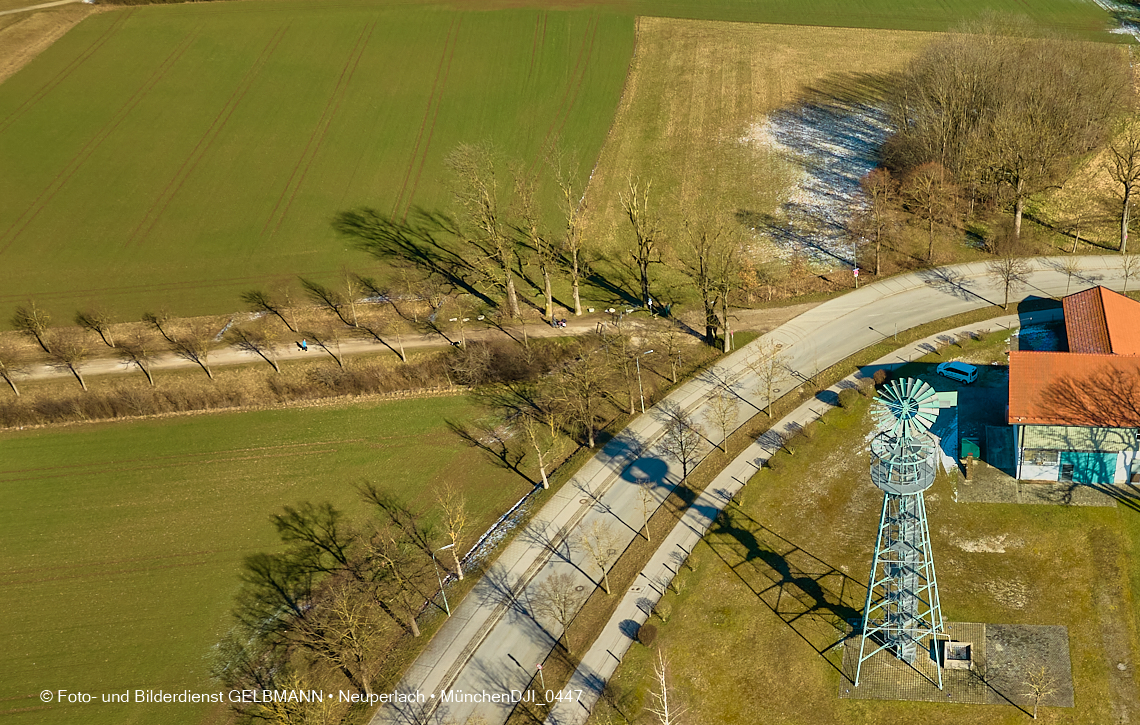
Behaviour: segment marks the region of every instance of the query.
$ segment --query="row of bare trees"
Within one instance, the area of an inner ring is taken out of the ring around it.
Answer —
[[[1071,42],[1045,36],[1016,20],[1004,24],[991,21],[972,25],[934,41],[912,61],[893,90],[889,103],[895,132],[882,151],[887,168],[904,175],[904,181],[923,170],[931,186],[943,186],[947,196],[963,195],[971,205],[976,201],[1007,206],[1012,212],[1012,239],[1019,240],[1026,203],[1034,196],[1061,184],[1084,154],[1103,146],[1112,129],[1133,105],[1131,76],[1126,52],[1113,45]],[[1125,152],[1119,180],[1129,198],[1139,173]],[[937,210],[928,207],[922,211],[931,226],[936,223]],[[1124,252],[1125,236],[1123,230],[1120,249]]]
[[[332,505],[307,503],[288,507],[271,518],[285,549],[278,553],[257,553],[246,558],[234,610],[235,625],[215,650],[214,675],[228,687],[244,689],[323,688],[351,688],[363,696],[372,695],[378,675],[404,638],[420,636],[417,618],[438,592],[432,551],[449,541],[453,573],[462,578],[459,547],[467,543],[467,506],[460,491],[446,485],[438,494],[435,512],[416,512],[369,483],[359,493],[375,514],[353,523]],[[272,704],[238,704],[244,716],[275,721]],[[319,722],[340,722],[334,713],[320,713]]]

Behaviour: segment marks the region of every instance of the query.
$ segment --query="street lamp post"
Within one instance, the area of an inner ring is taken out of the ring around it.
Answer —
[[[639,391],[641,406],[641,412],[645,414],[644,396],[640,368],[640,357],[653,353],[653,348],[647,351],[638,355],[635,359],[635,363],[637,371],[639,387]]]
[[[445,610],[449,618],[451,613],[440,573],[438,562],[435,555],[437,551],[442,551],[450,549],[454,547],[454,543],[453,543],[432,551],[433,564],[434,562],[441,593],[445,606]]]

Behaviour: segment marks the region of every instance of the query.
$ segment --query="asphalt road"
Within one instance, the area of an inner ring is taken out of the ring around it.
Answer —
[[[699,421],[710,393],[721,384],[728,384],[741,401],[738,425],[767,405],[746,362],[764,341],[782,345],[781,353],[796,377],[807,377],[898,331],[964,312],[1001,303],[1004,291],[987,277],[984,264],[976,263],[911,274],[877,283],[822,304],[789,321],[682,386],[611,441],[535,515],[526,529],[508,546],[405,675],[397,691],[422,694],[424,703],[383,706],[372,721],[376,725],[391,723],[462,723],[477,715],[492,724],[505,722],[513,704],[494,700],[525,689],[535,675],[535,664],[544,660],[561,632],[557,624],[531,615],[540,583],[555,573],[569,573],[583,589],[583,597],[597,585],[602,574],[575,542],[596,520],[611,527],[619,539],[614,549],[623,550],[644,522],[635,482],[646,479],[653,482],[657,501],[663,500],[681,478],[680,466],[657,447],[664,429],[660,412],[669,405],[681,406]],[[1083,272],[1070,280],[1055,259],[1038,260],[1028,284],[1012,293],[1013,298],[1060,296],[1098,283],[1121,290],[1123,282],[1116,257],[1081,257]],[[720,442],[709,430],[709,445]]]

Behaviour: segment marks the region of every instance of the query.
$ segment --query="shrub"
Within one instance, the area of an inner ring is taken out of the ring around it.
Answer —
[[[783,458],[778,455],[772,455],[767,461],[767,467],[772,470],[777,472],[782,469],[785,464]]]
[[[663,623],[666,623],[671,615],[671,607],[669,603],[660,600],[653,608],[653,614],[657,616]]]
[[[859,392],[864,396],[869,398],[874,396],[875,392],[875,382],[869,378],[862,378],[859,382]]]
[[[813,439],[818,431],[818,421],[812,421],[801,427],[800,434],[805,440],[809,441]]]
[[[880,368],[874,372],[873,377],[874,384],[878,387],[883,385],[891,379],[890,372],[884,368]]]
[[[656,638],[657,634],[657,628],[653,625],[647,622],[639,627],[637,634],[637,638],[640,643],[647,647],[651,647]]]
[[[859,396],[859,391],[854,388],[845,388],[840,391],[838,395],[838,405],[846,409],[852,407],[852,406]]]

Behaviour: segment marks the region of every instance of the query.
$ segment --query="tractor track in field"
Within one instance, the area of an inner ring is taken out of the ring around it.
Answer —
[[[103,570],[97,570],[88,566],[88,571],[71,575],[32,578],[0,583],[0,588],[12,586],[23,586],[53,582],[83,580],[102,577],[145,573],[148,572],[201,567],[209,562],[199,560],[188,562],[149,566]],[[194,556],[192,553],[184,556]]]
[[[200,25],[184,39],[115,113],[103,128],[93,135],[28,207],[0,237],[0,255],[4,254],[29,225],[35,220],[51,201],[71,180],[102,145],[104,141],[116,131],[132,112],[177,63],[197,38],[200,32]]]
[[[201,466],[225,462],[259,461],[277,459],[293,458],[299,456],[309,455],[310,451],[297,450],[271,454],[240,456],[226,456],[207,459],[189,460],[150,465],[125,466],[118,463],[106,464],[99,466],[94,465],[89,468],[91,474],[136,472],[140,471],[165,470],[190,466]],[[7,483],[41,481],[68,477],[74,474],[67,472],[62,472],[57,474],[34,476],[4,478],[3,482]],[[339,449],[334,448],[325,448],[324,452],[336,453]]]
[[[70,300],[83,295],[117,295],[141,292],[172,292],[190,290],[201,290],[224,287],[234,283],[249,283],[261,285],[274,281],[293,280],[295,275],[290,274],[278,275],[272,279],[263,274],[224,278],[212,278],[208,280],[196,280],[148,285],[144,284],[138,285],[91,288],[72,288],[56,293],[36,293],[35,298],[42,301],[64,299]],[[0,302],[17,302],[26,301],[28,295],[21,293],[0,295]],[[337,268],[327,270],[306,270],[307,275],[328,276],[338,273]]]
[[[74,471],[120,465],[123,461],[132,462],[140,462],[181,461],[188,458],[200,458],[204,456],[224,456],[228,454],[243,454],[267,451],[278,451],[288,449],[325,447],[336,444],[365,443],[372,439],[357,438],[315,442],[287,443],[271,446],[258,446],[224,450],[161,456],[139,457],[100,463],[86,463],[16,469],[0,470],[0,481],[14,480],[6,477],[12,473],[25,473],[55,471]]]
[[[412,155],[405,173],[403,181],[392,210],[391,217],[401,216],[401,208],[404,208],[402,215],[406,219],[407,209],[410,205],[410,193],[408,197],[408,202],[405,206],[405,195],[411,177],[414,171],[425,129],[430,117],[434,127],[434,118],[432,114],[433,105],[438,108],[437,89],[442,98],[441,77],[444,77],[445,85],[444,68],[450,68],[451,56],[454,52],[453,44],[457,44],[460,19],[457,15],[452,21],[445,38],[445,44],[441,54],[439,65],[434,79],[423,119],[413,146]]]
[[[353,78],[378,22],[374,21],[371,25],[366,26],[358,37],[339,76],[336,84],[317,123],[312,132],[301,155],[292,170],[284,189],[262,231],[261,238],[268,241],[274,237],[284,221],[307,175],[320,151],[328,131],[337,115],[346,97]],[[256,252],[252,249],[251,256]]]
[[[536,15],[535,22],[535,31],[532,43],[532,50],[528,72],[527,81],[529,82],[534,72],[537,57],[539,49],[544,46],[548,16],[548,12],[544,11],[540,15]]]
[[[56,74],[51,80],[46,83],[7,117],[0,122],[0,134],[4,133],[13,123],[45,97],[102,47],[123,25],[136,10],[132,8],[121,16],[115,21],[81,53]]]
[[[192,151],[152,204],[143,218],[127,238],[125,245],[128,249],[139,244],[146,239],[179,191],[225,128],[233,114],[244,99],[290,27],[286,25],[276,31],[209,126]]]
[[[543,148],[547,148],[552,141],[560,135],[563,130],[578,96],[586,75],[600,22],[600,17],[599,13],[592,13],[583,36],[582,43],[578,56],[564,92],[544,139]]]
[[[419,163],[415,171],[410,190],[407,195],[404,211],[401,220],[406,221],[409,210],[423,172],[431,145],[440,109],[446,89],[452,63],[458,44],[459,31],[462,23],[462,17],[458,17],[455,26],[455,32],[450,51],[447,56],[446,66],[443,70],[443,75],[434,109],[431,114],[431,120],[427,128],[427,136],[423,145]],[[425,130],[421,124],[420,135]],[[427,121],[427,115],[423,122]],[[415,161],[413,156],[413,166]]]

